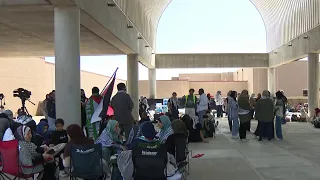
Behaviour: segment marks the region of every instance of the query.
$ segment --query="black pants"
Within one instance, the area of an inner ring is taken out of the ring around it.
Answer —
[[[232,133],[232,122],[228,116],[228,121],[230,130]]]
[[[260,121],[259,134],[259,140],[262,140],[263,137],[267,137],[269,141],[270,140],[271,140],[273,136],[272,137],[273,131],[273,124],[272,120],[271,122],[266,122]]]
[[[133,126],[133,124],[120,124],[121,133],[119,134],[123,135],[124,133],[126,140],[127,140],[129,136],[131,130]]]
[[[246,139],[246,133],[248,126],[248,125],[250,122],[249,121],[247,122],[240,123],[239,132],[240,139]]]
[[[216,106],[217,110],[217,117],[223,117],[223,114],[222,105],[218,105]]]

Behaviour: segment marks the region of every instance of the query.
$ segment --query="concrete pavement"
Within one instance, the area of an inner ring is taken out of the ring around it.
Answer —
[[[231,139],[231,135],[228,131],[227,119],[219,119],[219,131],[215,139],[211,139],[209,144],[200,143],[196,144],[190,144],[190,148],[193,150],[193,154],[204,153],[204,157],[197,159],[191,159],[191,165],[189,179],[194,180],[198,179],[205,180],[231,180],[235,179],[240,180],[302,180],[300,179],[316,180],[320,180],[320,157],[318,155],[320,151],[320,130],[313,128],[312,124],[302,123],[289,123],[283,125],[284,139],[283,141],[274,140],[269,143],[267,140],[260,142],[251,134],[247,138],[251,140],[247,142],[242,142],[238,140]],[[252,122],[252,130],[256,129],[256,122]]]

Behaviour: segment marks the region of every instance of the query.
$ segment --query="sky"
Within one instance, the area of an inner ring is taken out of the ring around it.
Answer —
[[[248,0],[190,0],[173,0],[164,13],[161,18],[158,27],[157,32],[156,53],[266,53],[266,33],[263,21],[259,13],[252,3]],[[126,55],[120,55],[116,56],[85,56],[81,57],[81,69],[87,71],[109,76],[113,74],[114,70],[119,67],[117,78],[126,80],[127,76]],[[182,73],[208,73],[231,72],[236,71],[236,68],[207,68],[203,69],[157,69],[157,80],[168,80],[172,77],[176,77]],[[148,80],[148,69],[142,65],[139,65],[139,80]],[[46,60],[50,62],[54,62],[54,57],[47,57]]]

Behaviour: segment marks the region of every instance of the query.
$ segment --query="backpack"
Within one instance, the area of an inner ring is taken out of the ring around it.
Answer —
[[[208,137],[214,137],[215,129],[215,125],[213,121],[212,121],[208,118],[206,119],[204,119],[204,129],[203,129],[205,133],[205,136]]]

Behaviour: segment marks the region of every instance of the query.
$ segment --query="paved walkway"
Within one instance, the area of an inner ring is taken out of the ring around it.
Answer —
[[[196,143],[190,144],[190,148],[193,150],[193,154],[204,153],[204,157],[197,159],[191,159],[190,175],[187,179],[194,180],[198,179],[205,180],[257,180],[300,180],[304,179],[311,180],[319,180],[320,178],[320,130],[316,129],[311,125],[306,123],[289,123],[283,125],[284,137],[283,141],[274,140],[270,142],[266,140],[259,143],[253,135],[249,135],[250,142],[242,142],[238,140],[231,139],[231,134],[229,133],[227,119],[220,119],[219,122],[218,133],[215,139],[210,139],[210,143]],[[252,122],[252,130],[256,129],[256,122]]]

